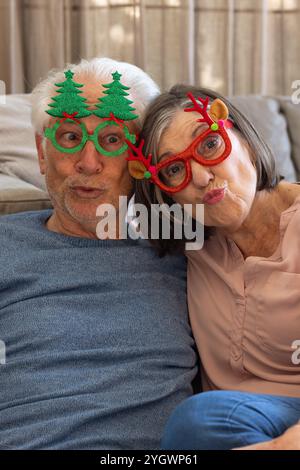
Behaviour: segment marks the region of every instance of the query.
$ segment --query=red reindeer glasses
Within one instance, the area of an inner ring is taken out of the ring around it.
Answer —
[[[226,127],[232,127],[232,122],[228,120],[228,110],[226,105],[219,99],[214,100],[208,112],[209,98],[204,99],[194,97],[191,93],[187,93],[194,106],[183,110],[187,112],[196,111],[203,117],[196,121],[204,124],[201,127],[201,132],[183,152],[162,159],[158,164],[154,165],[151,164],[152,155],[144,156],[142,150],[144,143],[143,139],[137,148],[131,142],[127,142],[130,149],[128,158],[129,164],[129,171],[132,176],[137,179],[148,179],[155,184],[162,190],[171,193],[179,192],[187,186],[191,180],[192,174],[190,160],[193,159],[203,166],[213,166],[217,165],[223,161],[230,155],[231,149],[231,142],[226,131]],[[198,102],[202,103],[202,108]]]

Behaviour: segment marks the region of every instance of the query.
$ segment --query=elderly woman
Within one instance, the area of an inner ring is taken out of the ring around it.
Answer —
[[[300,426],[295,424],[300,420],[300,367],[295,348],[300,336],[300,186],[280,180],[271,151],[251,124],[229,101],[212,91],[178,85],[154,100],[147,113],[142,134],[145,140],[144,155],[134,152],[129,163],[130,173],[136,178],[136,201],[146,203],[192,204],[193,216],[197,217],[196,204],[204,204],[205,243],[199,251],[186,251],[188,262],[188,299],[191,323],[202,362],[202,386],[204,392],[189,398],[177,407],[167,423],[161,447],[169,449],[228,449],[263,442],[253,448],[300,448]],[[177,250],[184,240],[158,240],[161,253]]]

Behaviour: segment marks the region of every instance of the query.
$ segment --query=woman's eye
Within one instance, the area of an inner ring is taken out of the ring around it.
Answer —
[[[217,139],[212,139],[214,140],[211,140],[207,142],[207,146],[209,149],[214,148],[217,144]]]
[[[218,150],[222,142],[222,139],[217,135],[213,136],[210,136],[204,140],[201,144],[199,153],[204,156],[210,156],[215,154]]]
[[[206,143],[206,145],[205,143],[207,149],[211,150],[217,147],[218,145],[218,139],[217,137],[213,137],[215,138],[208,139]]]

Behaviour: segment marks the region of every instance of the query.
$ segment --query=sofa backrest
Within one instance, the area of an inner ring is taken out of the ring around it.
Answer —
[[[29,94],[7,95],[5,104],[0,104],[0,173],[16,177],[42,190],[46,191],[45,179],[40,173],[38,163],[33,129],[31,125],[30,116],[31,107]]]
[[[265,97],[253,95],[247,96],[236,96],[231,99],[232,103],[242,112],[244,113],[273,151],[277,164],[279,172],[285,179],[292,182],[298,180],[296,169],[297,167],[292,158],[292,143],[290,139],[289,128],[289,122],[286,117],[281,111],[280,103],[277,99],[269,97]],[[300,127],[300,107],[297,108],[299,120]]]
[[[291,98],[282,96],[277,98],[278,102],[280,106],[280,112],[284,115],[287,122],[287,131],[290,139],[291,145],[291,157],[296,171],[297,181],[300,181],[300,103],[298,104],[292,103]]]

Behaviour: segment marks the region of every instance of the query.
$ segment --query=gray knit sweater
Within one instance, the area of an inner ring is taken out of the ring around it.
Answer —
[[[0,448],[29,449],[158,449],[162,431],[168,417],[177,404],[192,394],[191,382],[197,371],[195,350],[188,321],[186,301],[186,261],[180,257],[158,258],[146,240],[100,240],[71,237],[46,230],[45,222],[52,213],[48,210],[0,217],[0,338],[6,346],[6,363],[0,365]]]

